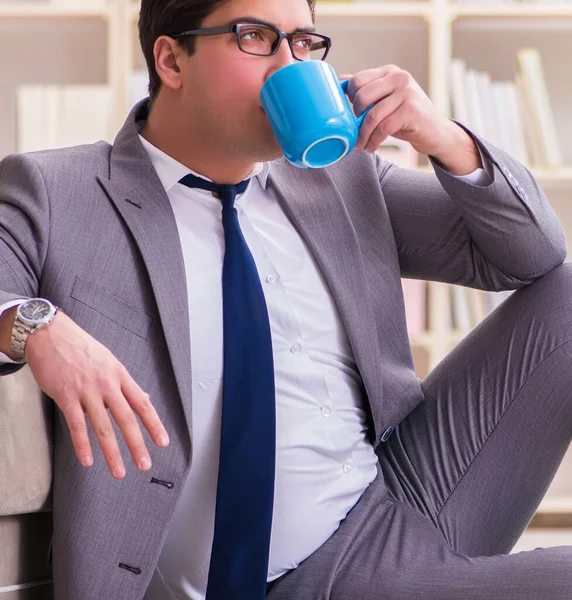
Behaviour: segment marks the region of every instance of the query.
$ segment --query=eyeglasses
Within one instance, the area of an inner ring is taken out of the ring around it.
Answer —
[[[186,31],[169,36],[175,39],[186,36],[207,36],[231,33],[235,33],[239,49],[244,53],[257,56],[271,56],[276,54],[283,40],[287,40],[294,58],[299,61],[314,60],[325,60],[331,48],[331,39],[325,35],[304,31],[296,31],[291,33],[283,32],[270,25],[251,23],[240,23],[223,26]]]

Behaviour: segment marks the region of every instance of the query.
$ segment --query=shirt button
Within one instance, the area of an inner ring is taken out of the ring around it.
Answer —
[[[290,351],[295,354],[299,353],[301,352],[301,348],[300,345],[296,344],[295,344],[291,347]]]
[[[345,474],[349,474],[351,472],[353,467],[349,464],[345,464],[343,467],[343,471]]]
[[[322,416],[327,417],[331,414],[331,412],[330,408],[326,407],[322,407],[321,410],[321,412]]]
[[[266,278],[266,282],[270,284],[272,284],[276,283],[277,279],[274,275],[270,275]]]

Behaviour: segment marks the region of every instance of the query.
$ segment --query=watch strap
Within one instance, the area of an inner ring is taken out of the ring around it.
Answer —
[[[26,342],[29,336],[32,332],[34,328],[32,326],[22,322],[16,317],[13,324],[11,339],[11,351],[16,360],[24,360]]]

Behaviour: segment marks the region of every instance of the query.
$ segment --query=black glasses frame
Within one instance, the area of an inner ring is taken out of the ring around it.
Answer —
[[[236,34],[238,46],[241,51],[247,54],[257,56],[272,56],[277,53],[283,40],[287,40],[294,60],[303,61],[296,56],[293,46],[293,38],[302,33],[308,33],[323,40],[326,45],[324,55],[320,60],[325,60],[331,48],[331,38],[325,35],[310,31],[301,30],[290,33],[278,30],[277,28],[265,23],[259,23],[253,22],[249,23],[245,22],[243,23],[233,24],[209,28],[204,28],[195,30],[191,30],[169,35],[172,39],[188,36],[210,36],[231,33]],[[271,53],[263,55],[247,51],[242,48],[240,37],[241,28],[258,26],[266,28],[276,33],[278,37],[272,48]]]

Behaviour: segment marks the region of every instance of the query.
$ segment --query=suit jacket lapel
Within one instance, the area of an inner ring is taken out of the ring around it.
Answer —
[[[340,194],[326,170],[304,171],[291,166],[284,159],[272,163],[268,184],[275,189],[285,211],[307,244],[317,261],[331,290],[347,332],[368,396],[381,402],[382,384],[379,376],[381,355],[375,320],[366,287],[367,281],[358,239]]]
[[[117,138],[112,150],[109,180],[98,178],[100,183],[128,227],[139,248],[147,269],[157,304],[187,423],[190,433],[192,424],[191,413],[191,375],[190,330],[185,266],[177,226],[170,202],[163,186],[153,167],[146,151],[140,142],[136,125],[137,113],[147,109],[144,103],[135,107]]]

